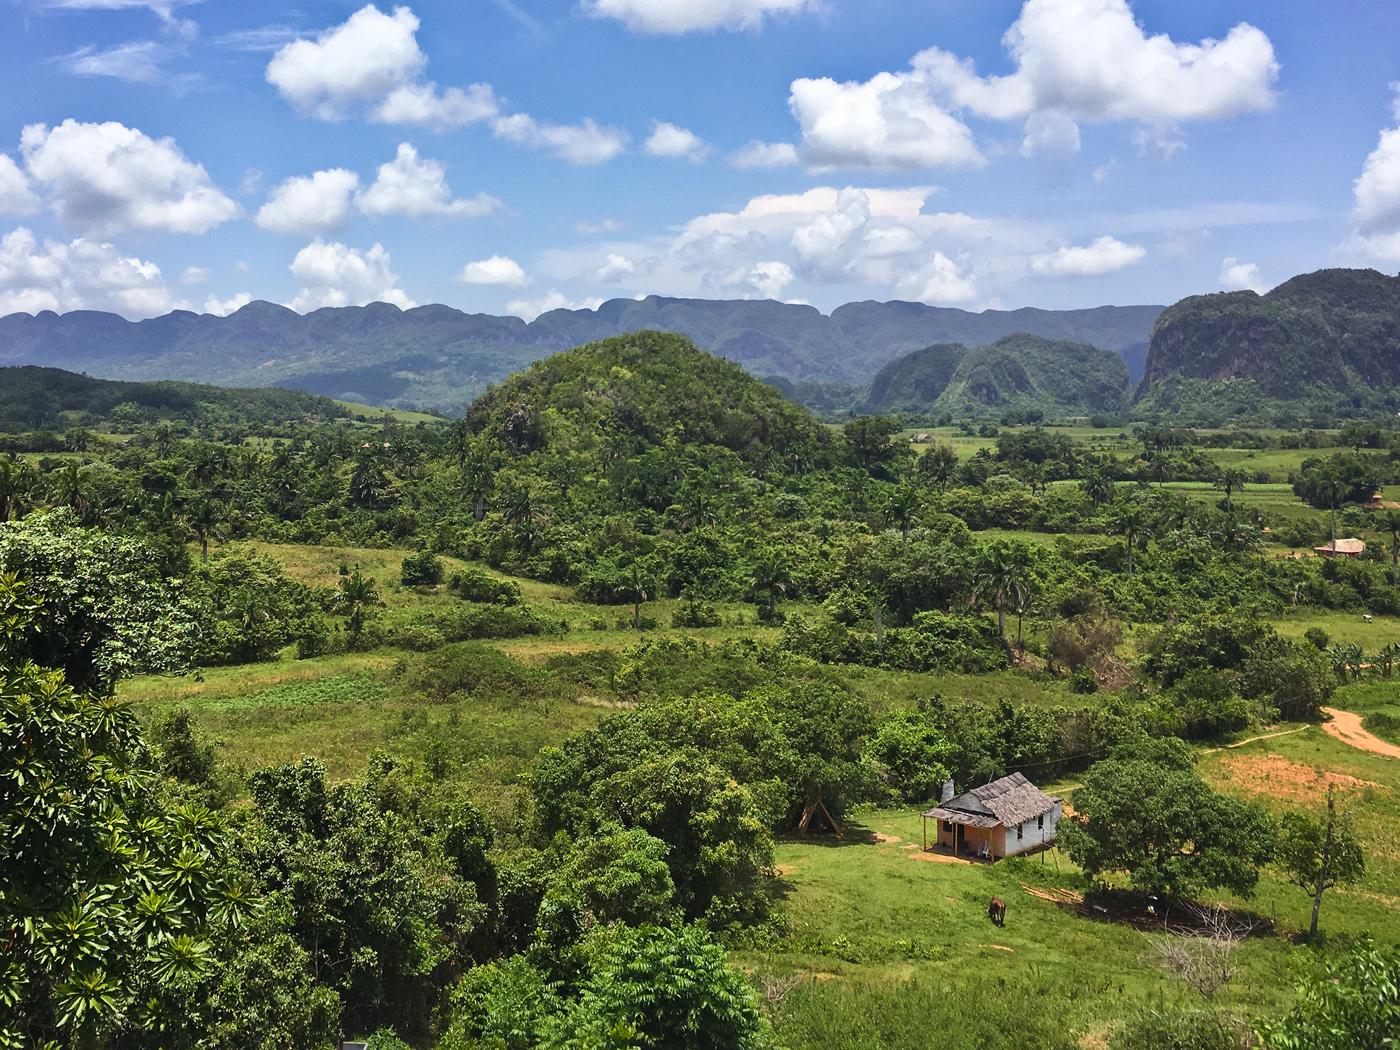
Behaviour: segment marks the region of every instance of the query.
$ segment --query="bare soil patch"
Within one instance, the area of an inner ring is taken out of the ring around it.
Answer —
[[[1298,802],[1313,802],[1325,796],[1329,785],[1343,792],[1367,788],[1383,789],[1382,785],[1339,772],[1321,770],[1271,754],[1259,755],[1230,756],[1221,766],[1221,776],[1229,788],[1239,792]]]

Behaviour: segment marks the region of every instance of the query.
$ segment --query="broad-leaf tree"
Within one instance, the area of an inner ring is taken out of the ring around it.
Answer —
[[[1261,808],[1214,791],[1196,772],[1189,748],[1178,740],[1157,740],[1127,746],[1091,767],[1071,797],[1076,816],[1060,824],[1060,841],[1071,857],[1092,878],[1121,871],[1137,889],[1171,897],[1191,897],[1212,889],[1223,889],[1246,896],[1253,892],[1262,866],[1273,856],[1275,824]]]

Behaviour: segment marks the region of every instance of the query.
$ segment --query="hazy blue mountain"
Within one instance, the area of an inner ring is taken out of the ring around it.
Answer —
[[[828,316],[811,307],[767,301],[715,301],[654,297],[608,301],[595,310],[554,310],[527,324],[517,318],[467,313],[437,304],[404,311],[386,304],[320,310],[303,316],[268,302],[254,302],[225,318],[180,311],[138,323],[96,312],[17,314],[0,319],[0,364],[38,364],[126,380],[179,379],[233,386],[287,386],[338,398],[393,406],[455,411],[486,386],[552,352],[645,328],[678,332],[754,374],[798,383],[866,385],[882,365],[912,350],[944,341],[983,346],[1018,331],[1067,339],[1130,355],[1146,340],[1161,307],[1143,306],[1067,311],[1032,310],[972,312],[901,302],[848,304]]]
[[[1131,388],[1126,365],[1120,354],[1075,342],[1019,333],[971,350],[959,343],[939,344],[918,350],[886,365],[873,380],[863,409],[872,413],[912,413],[953,418],[995,417],[1010,411],[1036,409],[1051,419],[1118,412],[1124,408]]]

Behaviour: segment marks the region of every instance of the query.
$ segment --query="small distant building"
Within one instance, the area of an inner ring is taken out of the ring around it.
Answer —
[[[1340,538],[1335,541],[1335,549],[1332,543],[1324,544],[1313,548],[1315,554],[1324,557],[1332,557],[1359,558],[1366,552],[1366,545],[1364,541],[1358,538]]]
[[[1017,855],[1049,845],[1056,840],[1058,822],[1063,812],[1062,799],[1044,794],[1020,773],[1014,773],[981,787],[957,795],[952,781],[945,783],[942,802],[924,813],[924,850],[943,848],[956,855],[968,855],[994,860]],[[936,821],[936,833],[931,845],[928,833],[930,820]]]

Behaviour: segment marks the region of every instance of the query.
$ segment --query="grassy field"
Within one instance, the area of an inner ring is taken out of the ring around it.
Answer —
[[[780,1031],[792,1047],[917,1048],[936,1044],[951,1047],[1102,1047],[1116,1019],[1162,1005],[1202,1006],[1201,997],[1164,973],[1155,947],[1169,936],[1097,919],[1035,894],[1078,888],[1074,864],[1060,850],[993,865],[932,860],[921,852],[921,821],[914,808],[866,812],[844,841],[784,841],[778,859],[790,928],[783,941],[739,956],[765,987],[787,990],[779,1011]],[[1361,885],[1333,890],[1323,901],[1324,936],[1342,938],[1393,929],[1400,895],[1400,763],[1354,750],[1312,727],[1283,727],[1279,736],[1202,754],[1202,773],[1220,789],[1257,801],[1273,811],[1322,808],[1329,780],[1354,818],[1368,852],[1368,871]],[[1248,902],[1222,896],[1220,903],[1270,921],[1274,931],[1244,940],[1232,956],[1236,973],[1214,1003],[1256,1015],[1275,1012],[1288,1001],[1295,974],[1312,963],[1311,949],[1294,944],[1307,920],[1310,898],[1271,869]],[[995,895],[1008,903],[1007,926],[998,930],[985,919],[986,902]],[[1048,789],[1071,797],[1072,785],[1048,785]]]
[[[387,408],[346,401],[337,400],[335,403],[348,410],[354,419],[378,422],[389,418],[406,425],[421,423],[442,423],[447,421],[443,417],[429,413]]]
[[[1155,946],[1168,936],[1090,917],[1041,895],[1083,888],[1074,866],[1061,851],[993,865],[937,861],[921,853],[919,807],[860,812],[845,837],[780,841],[777,860],[784,927],[736,948],[734,957],[757,981],[789,1047],[922,1048],[1104,1047],[1116,1018],[1161,1005],[1200,1005],[1199,996],[1164,974]],[[385,751],[426,765],[445,787],[473,798],[504,827],[519,819],[525,804],[521,778],[538,751],[596,723],[619,707],[618,697],[539,670],[567,654],[623,649],[637,641],[637,632],[615,626],[629,610],[579,604],[567,588],[518,580],[526,600],[571,622],[567,634],[467,644],[462,659],[520,679],[521,689],[434,691],[425,675],[436,655],[384,650],[207,670],[196,678],[135,678],[121,691],[148,720],[187,706],[233,764],[248,769],[313,753],[322,758],[334,780],[359,775],[372,752]],[[1395,929],[1400,894],[1400,762],[1357,751],[1312,727],[1283,726],[1278,735],[1233,748],[1201,751],[1201,770],[1215,786],[1273,809],[1321,809],[1329,781],[1355,819],[1369,856],[1362,884],[1331,892],[1323,905],[1323,928],[1329,938]],[[1287,1003],[1298,968],[1312,965],[1313,951],[1293,942],[1309,911],[1307,894],[1270,870],[1251,901],[1221,900],[1272,921],[1273,932],[1244,941],[1233,956],[1237,972],[1215,1003],[1260,1016]],[[983,675],[897,673],[843,667],[832,672],[884,712],[929,696],[993,703],[1003,698],[1043,704],[1103,704],[1106,695],[1076,696],[1063,682],[1013,670]],[[341,564],[357,565],[381,586],[384,621],[400,622],[455,599],[441,591],[402,588],[397,579],[403,551],[257,544],[299,580],[334,587]],[[1358,641],[1370,650],[1400,635],[1394,620],[1365,624],[1358,613],[1288,616],[1277,625],[1288,638],[1320,625],[1339,641]],[[1400,714],[1400,683],[1370,681],[1338,691],[1338,707]],[[726,605],[722,628],[647,632],[713,641],[777,635],[753,624],[751,608]],[[998,930],[985,919],[986,902],[995,895],[1009,903],[1008,925]],[[655,602],[645,608],[667,625],[678,602]],[[1045,787],[1070,798],[1072,783]]]

